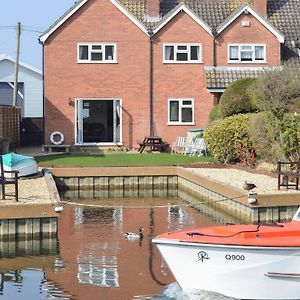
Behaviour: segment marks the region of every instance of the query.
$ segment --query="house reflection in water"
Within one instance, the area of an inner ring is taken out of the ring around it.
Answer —
[[[97,285],[103,287],[109,287],[111,288],[115,287],[119,287],[117,263],[117,256],[111,256],[93,257],[92,255],[86,256],[83,254],[78,256],[77,260],[78,268],[78,279],[79,283]]]
[[[46,271],[46,277],[74,295],[79,299],[130,299],[137,295],[154,294],[161,294],[165,285],[174,281],[157,250],[151,243],[151,237],[167,229],[170,210],[168,206],[156,209],[150,220],[151,208],[149,207],[135,209],[125,208],[94,208],[79,206],[75,207],[66,206],[59,223],[59,237],[60,253],[64,263],[64,268],[62,272]],[[144,239],[135,241],[126,240],[122,234],[124,232],[137,232],[139,226],[144,226]]]

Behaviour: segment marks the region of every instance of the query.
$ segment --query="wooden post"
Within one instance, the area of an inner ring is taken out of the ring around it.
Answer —
[[[20,36],[21,28],[21,24],[19,21],[17,24],[17,32],[16,37],[17,41],[16,52],[15,69],[14,78],[14,82],[13,99],[13,106],[16,106],[17,102],[18,84],[18,79],[19,61],[20,43]]]

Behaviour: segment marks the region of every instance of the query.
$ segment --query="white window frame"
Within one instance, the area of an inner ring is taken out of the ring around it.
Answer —
[[[167,63],[186,64],[195,64],[202,63],[202,44],[198,43],[166,43],[164,44],[163,45],[163,63]],[[166,46],[174,46],[174,60],[166,60],[165,57],[165,52]],[[191,60],[191,46],[198,46],[199,48],[199,56],[198,60]],[[177,53],[186,53],[188,54],[188,58],[187,61],[177,61]],[[180,50],[179,51],[178,46],[187,46],[187,49],[189,50]]]
[[[87,42],[89,43],[83,42],[79,42],[81,43],[77,43],[77,63],[93,63],[98,64],[98,63],[102,64],[117,63],[117,47],[116,43],[101,43]],[[105,57],[105,47],[107,46],[113,46],[113,60],[106,60]],[[88,59],[86,60],[80,59],[80,46],[88,46]],[[101,61],[99,61],[91,60],[91,54],[94,53],[102,53],[103,60]],[[101,46],[102,48],[102,50],[94,50],[93,51],[92,46]]]
[[[167,125],[194,125],[194,111],[195,113],[194,106],[194,99],[190,98],[169,98],[168,101],[168,108]],[[170,105],[171,101],[178,101],[179,103],[179,121],[170,121]],[[183,107],[188,107],[192,108],[192,121],[190,122],[182,122],[182,108],[185,108]],[[191,104],[189,105],[183,104],[183,101],[191,101]]]
[[[254,63],[257,64],[262,63],[266,63],[266,44],[254,44],[245,43],[241,44],[228,44],[228,50],[227,48],[228,58],[228,63],[235,63],[250,64]],[[250,61],[242,61],[241,59],[241,55],[242,49],[241,51],[242,46],[250,46],[251,48],[252,56],[252,60]],[[263,47],[264,60],[255,59],[255,47],[258,46]],[[238,47],[238,56],[239,54],[238,60],[231,60],[230,57],[230,48],[231,46]]]

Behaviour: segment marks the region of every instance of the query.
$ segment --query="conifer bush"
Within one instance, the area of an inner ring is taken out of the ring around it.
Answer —
[[[219,113],[222,118],[225,118],[235,114],[255,112],[259,110],[258,109],[252,87],[256,79],[252,78],[247,78],[239,80],[234,82],[225,90],[220,99],[219,108]]]

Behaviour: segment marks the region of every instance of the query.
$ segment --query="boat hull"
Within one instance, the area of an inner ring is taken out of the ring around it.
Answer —
[[[231,297],[242,299],[300,299],[300,247],[262,247],[250,246],[218,245],[195,243],[183,242],[161,238],[156,238],[152,240],[157,246],[177,281],[183,290],[186,291],[197,289],[215,292]]]
[[[38,171],[38,167],[37,163],[33,160],[32,161],[28,161],[24,162],[12,167],[8,166],[4,166],[4,170],[9,171],[18,171],[18,177],[22,177],[32,175],[37,173]],[[15,174],[5,173],[5,176],[8,178],[13,178]]]

